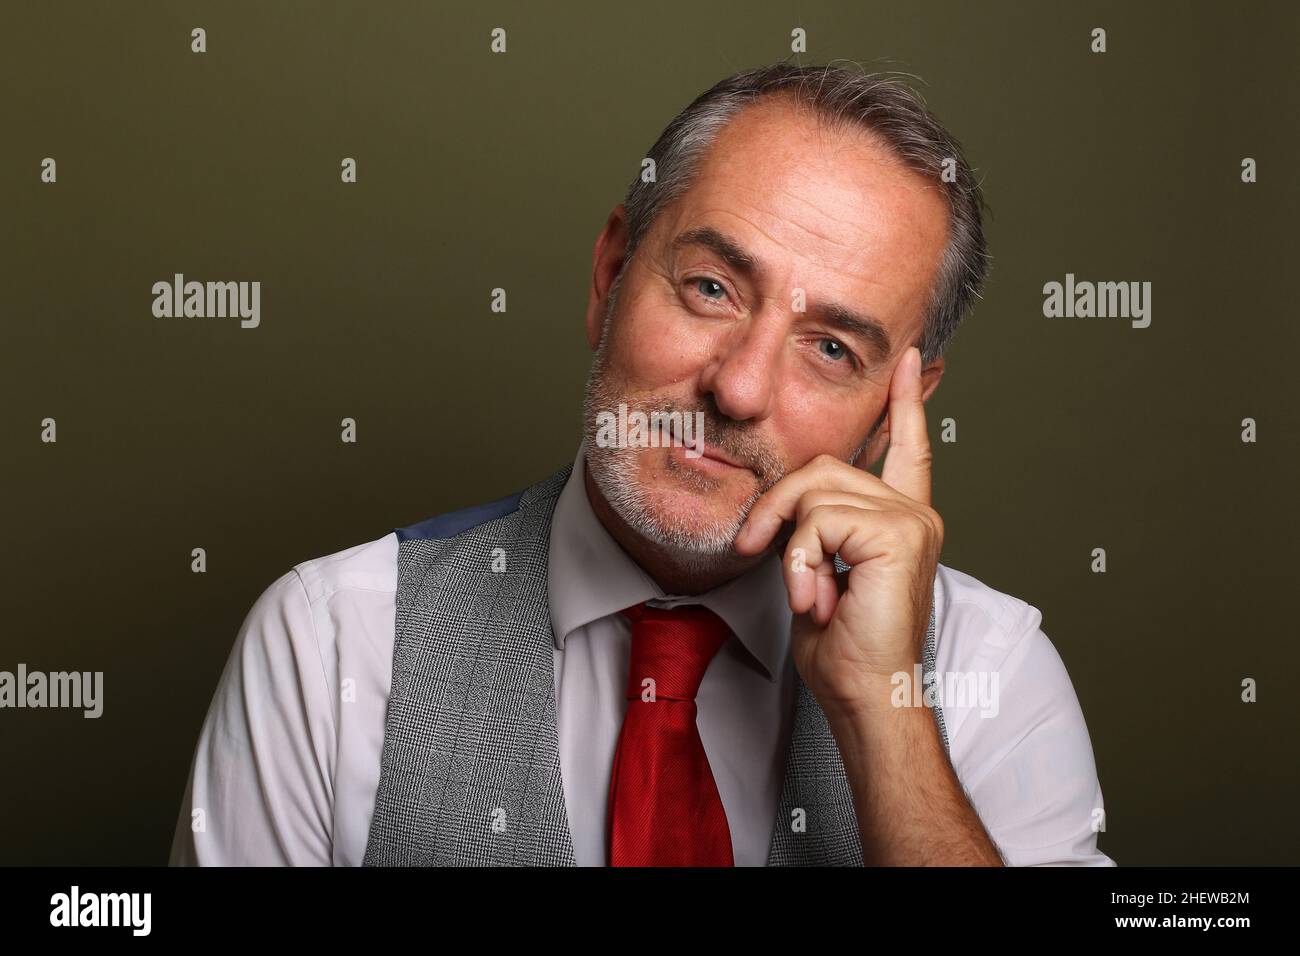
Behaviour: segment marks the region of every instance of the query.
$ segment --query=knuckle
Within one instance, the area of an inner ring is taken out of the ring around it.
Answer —
[[[825,520],[830,515],[832,507],[830,504],[813,502],[808,509],[807,516],[814,524]]]
[[[914,546],[920,548],[934,535],[934,527],[928,515],[918,510],[910,510],[902,513],[907,516],[902,524],[905,528],[904,534]]]
[[[807,520],[811,511],[819,505],[821,498],[821,492],[814,490],[809,490],[800,494],[796,502],[796,514],[797,518],[800,522]]]

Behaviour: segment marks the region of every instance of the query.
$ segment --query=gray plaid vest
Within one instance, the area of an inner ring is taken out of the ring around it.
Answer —
[[[550,521],[572,466],[510,498],[429,520],[397,532],[400,543],[392,681],[384,733],[381,774],[363,865],[487,865],[572,866],[575,862],[561,780],[553,668],[553,638],[548,601],[547,576]],[[770,845],[768,865],[862,865],[863,860],[851,790],[825,715],[796,672],[796,704],[785,778]],[[936,670],[933,603],[922,664],[927,673]],[[792,825],[796,808],[804,810],[805,827],[798,833]],[[949,744],[940,709],[933,708],[945,743]],[[493,571],[494,555],[505,560],[505,570]]]

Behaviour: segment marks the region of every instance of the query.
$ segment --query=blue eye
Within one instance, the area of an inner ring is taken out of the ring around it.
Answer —
[[[699,277],[694,280],[697,290],[701,290],[706,297],[715,301],[720,301],[719,299],[715,299],[707,292],[703,292],[704,286],[712,287],[723,296],[727,295],[724,287],[716,281],[706,277]]]
[[[819,346],[824,355],[836,361],[846,358],[849,354],[846,348],[836,340],[827,338],[819,340]]]

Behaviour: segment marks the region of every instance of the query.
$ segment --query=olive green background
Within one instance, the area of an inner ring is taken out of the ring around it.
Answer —
[[[985,297],[950,349],[947,376],[927,407],[936,454],[935,504],[948,524],[943,562],[1035,605],[1072,678],[1088,722],[1108,813],[1100,847],[1122,864],[1300,863],[1295,621],[1297,416],[1290,375],[1296,344],[1296,12],[1292,4],[554,3],[276,2],[13,4],[0,30],[3,317],[0,332],[0,439],[5,487],[0,669],[105,671],[105,716],[87,721],[76,711],[0,710],[0,863],[165,863],[197,732],[242,618],[263,588],[295,563],[377,538],[396,526],[513,492],[570,461],[589,355],[582,334],[593,240],[663,125],[692,98],[729,72],[787,58],[792,27],[808,30],[807,63],[842,57],[919,76],[924,97],[965,146],[994,210],[986,226],[995,263]],[[177,272],[198,280],[261,280],[262,326],[246,331],[233,319],[153,319],[151,285]],[[1151,327],[1136,330],[1124,319],[1044,319],[1041,286],[1070,272],[1080,279],[1153,282]],[[359,183],[340,183],[340,159],[357,158]],[[937,443],[938,422],[956,418],[958,442]],[[1089,52],[1092,27],[1107,28],[1109,53]],[[1244,156],[1259,160],[1259,183],[1240,183]],[[358,420],[358,444],[340,443],[342,417]],[[207,28],[208,53],[189,52],[192,27]],[[508,53],[488,52],[494,26],[508,30]],[[58,160],[58,184],[38,180],[45,156]],[[44,417],[58,419],[57,445],[39,441]],[[508,313],[489,311],[490,289],[508,291]],[[208,573],[190,573],[193,547],[207,549]],[[1242,678],[1258,680],[1258,703],[1240,701]],[[1094,547],[1107,549],[1108,573],[1090,573]],[[1257,419],[1258,443],[1240,441],[1242,418]]]

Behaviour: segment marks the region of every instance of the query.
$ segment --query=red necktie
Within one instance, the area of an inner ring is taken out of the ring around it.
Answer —
[[[609,860],[611,866],[734,866],[731,839],[725,813],[696,724],[696,694],[708,665],[731,632],[719,616],[699,605],[665,609],[638,605],[623,612],[633,624],[627,690],[628,704],[615,755],[609,797]]]

